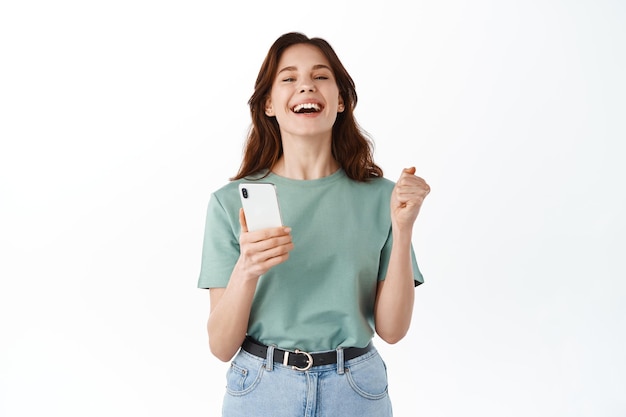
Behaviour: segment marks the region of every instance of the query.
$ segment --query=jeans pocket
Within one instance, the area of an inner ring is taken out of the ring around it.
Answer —
[[[387,395],[388,383],[386,366],[379,355],[375,354],[369,358],[346,367],[346,374],[348,382],[354,391],[365,398],[375,400],[383,398]]]
[[[236,396],[240,396],[245,395],[253,391],[260,382],[264,368],[262,364],[261,364],[256,367],[249,367],[242,364],[238,364],[234,360],[227,372],[227,384],[226,389],[229,394]]]

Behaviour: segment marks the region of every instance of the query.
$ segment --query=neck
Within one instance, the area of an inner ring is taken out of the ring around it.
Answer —
[[[330,175],[337,171],[340,167],[339,163],[333,158],[331,151],[331,140],[330,135],[314,138],[309,137],[303,138],[287,135],[283,135],[283,154],[272,169],[275,174],[291,179],[306,180],[319,179]]]
[[[313,158],[293,157],[283,154],[271,171],[280,176],[292,179],[303,180],[311,180],[326,177],[336,172],[340,167],[336,160],[330,156],[327,158]]]

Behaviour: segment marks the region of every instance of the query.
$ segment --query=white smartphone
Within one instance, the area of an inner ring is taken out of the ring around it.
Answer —
[[[239,183],[239,193],[246,220],[248,231],[252,231],[265,228],[282,226],[282,220],[275,185],[271,183],[255,182]]]

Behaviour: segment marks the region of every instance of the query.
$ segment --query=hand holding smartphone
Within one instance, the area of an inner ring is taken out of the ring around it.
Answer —
[[[276,227],[280,227],[283,225],[275,185],[271,183],[253,182],[239,183],[239,193],[243,209],[245,214],[248,231],[253,231],[265,228]]]

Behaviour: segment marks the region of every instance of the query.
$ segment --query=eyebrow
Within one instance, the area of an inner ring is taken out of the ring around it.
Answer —
[[[318,65],[314,65],[312,69],[315,70],[322,69],[326,69],[332,72],[332,70],[329,66],[322,64],[316,64]],[[296,71],[298,67],[294,66],[289,66],[280,70],[277,74],[279,74],[286,71]]]

